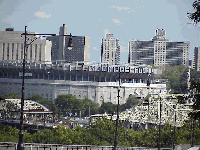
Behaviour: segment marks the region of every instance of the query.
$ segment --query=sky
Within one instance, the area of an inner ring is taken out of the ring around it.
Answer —
[[[130,39],[145,40],[151,40],[155,33],[156,28],[166,30],[166,39],[173,41],[190,41],[190,48],[189,59],[193,59],[193,53],[194,47],[200,46],[200,24],[194,25],[192,21],[187,18],[187,12],[194,12],[192,5],[193,0],[114,0],[0,0],[0,30],[4,31],[8,27],[14,27],[14,31],[24,31],[26,25],[28,31],[47,34],[59,34],[59,29],[64,23],[67,28],[67,34],[71,34],[75,36],[86,36],[90,37],[90,62],[100,63],[101,47],[101,39],[105,37],[105,33],[112,33],[115,38],[119,39],[121,50],[121,55],[120,59],[121,63],[128,63],[128,43]]]

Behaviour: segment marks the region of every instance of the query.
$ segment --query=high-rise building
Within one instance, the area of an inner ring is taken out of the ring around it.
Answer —
[[[12,28],[6,28],[6,30],[4,31],[0,31],[0,60],[3,61],[14,61],[19,62],[23,59],[24,45],[24,36],[20,36],[25,32],[21,31],[14,31],[14,29]],[[27,62],[39,62],[42,63],[51,61],[51,42],[47,40],[37,37],[37,39],[32,35],[28,35],[27,38],[28,39],[27,44],[30,43],[34,38],[34,43],[33,41],[31,45],[29,45],[26,53],[27,57],[26,56]],[[36,32],[29,32],[27,33],[33,34]]]
[[[167,65],[165,64],[172,65],[178,65],[182,64],[188,66],[189,64],[189,49],[190,43],[188,42],[173,42],[166,39],[165,38],[165,30],[156,29],[156,36],[153,37],[152,40],[147,41],[131,40],[129,42],[129,56],[128,61],[131,65],[136,64],[153,64],[156,66]]]
[[[128,63],[133,64],[153,64],[154,50],[154,42],[152,41],[144,41],[134,40],[130,40],[129,43],[129,54]]]
[[[200,71],[200,47],[195,47],[194,50],[194,55],[193,68],[198,71]]]
[[[90,43],[90,38],[86,36],[72,36],[72,40],[73,48],[72,50],[69,50],[68,47],[70,35],[67,34],[67,28],[64,23],[63,26],[60,27],[59,35],[50,37],[47,37],[48,40],[52,41],[51,56],[52,61],[62,61],[71,63],[74,62],[82,62],[85,64],[89,63],[90,56],[89,51],[89,46],[90,48],[89,41]]]
[[[107,33],[105,37],[105,38],[102,39],[101,52],[101,63],[104,64],[112,65],[116,65],[120,63],[120,51],[119,40],[114,38],[113,39],[113,34],[109,34]]]

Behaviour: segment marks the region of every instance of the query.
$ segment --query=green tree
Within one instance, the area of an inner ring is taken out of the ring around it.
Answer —
[[[175,66],[165,65],[162,74],[160,77],[162,79],[168,79],[167,88],[170,89],[171,89],[171,93],[186,93],[187,91],[187,67],[183,65],[179,65]]]
[[[121,111],[126,111],[124,110],[129,109],[136,105],[140,103],[140,100],[136,99],[138,98],[132,97],[128,97],[126,101],[126,103],[121,105]]]
[[[200,120],[200,81],[192,80],[191,79],[191,84],[190,89],[194,95],[191,96],[194,96],[194,105],[193,103],[192,107],[194,111],[189,114],[190,117],[196,120]]]
[[[190,78],[191,80],[195,80],[200,79],[200,71],[196,71],[195,69],[190,69]]]
[[[99,113],[102,114],[106,112],[106,113],[110,114],[114,114],[117,110],[117,105],[110,102],[105,102],[107,103],[102,103],[102,104],[99,108]]]
[[[74,115],[76,113],[78,114],[82,109],[83,111],[83,109],[82,105],[81,100],[78,99],[74,96],[70,94],[66,95],[59,95],[55,100],[56,109],[62,113],[64,115],[71,113]]]
[[[91,101],[91,100],[86,98],[82,100],[81,101],[83,109],[81,112],[82,116],[89,116],[89,112],[90,114],[91,115],[98,113],[98,110],[99,104]]]
[[[0,95],[0,99],[21,99],[21,96],[17,94],[14,92],[10,93],[5,93],[4,95]]]
[[[92,135],[94,135],[97,139],[97,143],[95,144],[102,145],[113,145],[114,141],[115,129],[116,122],[114,121],[109,120],[105,118],[101,118],[103,119],[98,119],[98,120],[92,123],[91,124],[89,127],[88,132]],[[124,130],[121,125],[118,125],[118,141],[119,143],[123,143],[124,135]]]
[[[73,138],[73,134],[74,134],[72,130],[73,129],[67,128],[64,127],[66,126],[57,126],[59,127],[55,128],[53,132],[54,132],[53,136],[54,134],[55,143],[64,144],[73,144],[72,140]]]
[[[190,19],[197,24],[199,21],[200,23],[200,7],[199,0],[198,2],[197,0],[193,2],[192,6],[195,11],[196,12],[190,13],[189,12],[188,18]]]
[[[15,128],[9,127],[11,126],[6,126],[1,123],[0,124],[0,141],[11,142],[17,142],[18,140],[18,130]]]

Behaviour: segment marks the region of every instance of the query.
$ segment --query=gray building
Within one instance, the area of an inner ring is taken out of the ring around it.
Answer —
[[[156,29],[156,36],[153,37],[152,40],[147,41],[131,40],[129,42],[129,56],[128,61],[131,65],[136,64],[154,64],[155,66],[170,65],[178,65],[182,64],[188,66],[189,64],[189,49],[190,43],[188,42],[175,42],[165,39],[165,30]]]
[[[60,27],[59,35],[50,37],[47,37],[47,41],[48,40],[52,42],[51,54],[51,58],[53,62],[55,61],[71,62],[69,63],[76,62],[82,62],[85,64],[89,63],[90,56],[89,51],[89,44],[90,40],[89,37],[85,36],[73,36],[72,34],[72,42],[73,46],[72,50],[69,50],[68,47],[70,35],[68,34],[67,33],[67,28],[64,23],[63,26]]]
[[[111,66],[112,65],[116,65],[120,63],[120,51],[119,40],[114,38],[113,39],[113,34],[108,34],[108,33],[105,35],[106,37],[102,39],[101,48],[101,63],[103,64],[107,64]]]
[[[200,47],[195,47],[194,50],[194,54],[193,67],[195,70],[200,71]]]

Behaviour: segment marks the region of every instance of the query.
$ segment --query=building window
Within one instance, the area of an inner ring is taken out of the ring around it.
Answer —
[[[5,47],[5,43],[3,43],[3,61],[4,59]]]
[[[32,60],[32,45],[30,45],[30,60]]]
[[[21,59],[23,59],[23,44],[21,44]]]
[[[35,44],[35,61],[37,58],[37,44]]]
[[[42,44],[40,44],[39,55],[39,61],[41,61],[41,54],[42,48]]]
[[[16,60],[18,60],[18,45],[20,44],[17,44],[16,51]]]
[[[7,60],[9,60],[9,44],[8,42],[7,49]]]
[[[12,56],[11,60],[13,60],[14,50],[14,43],[12,43]]]

